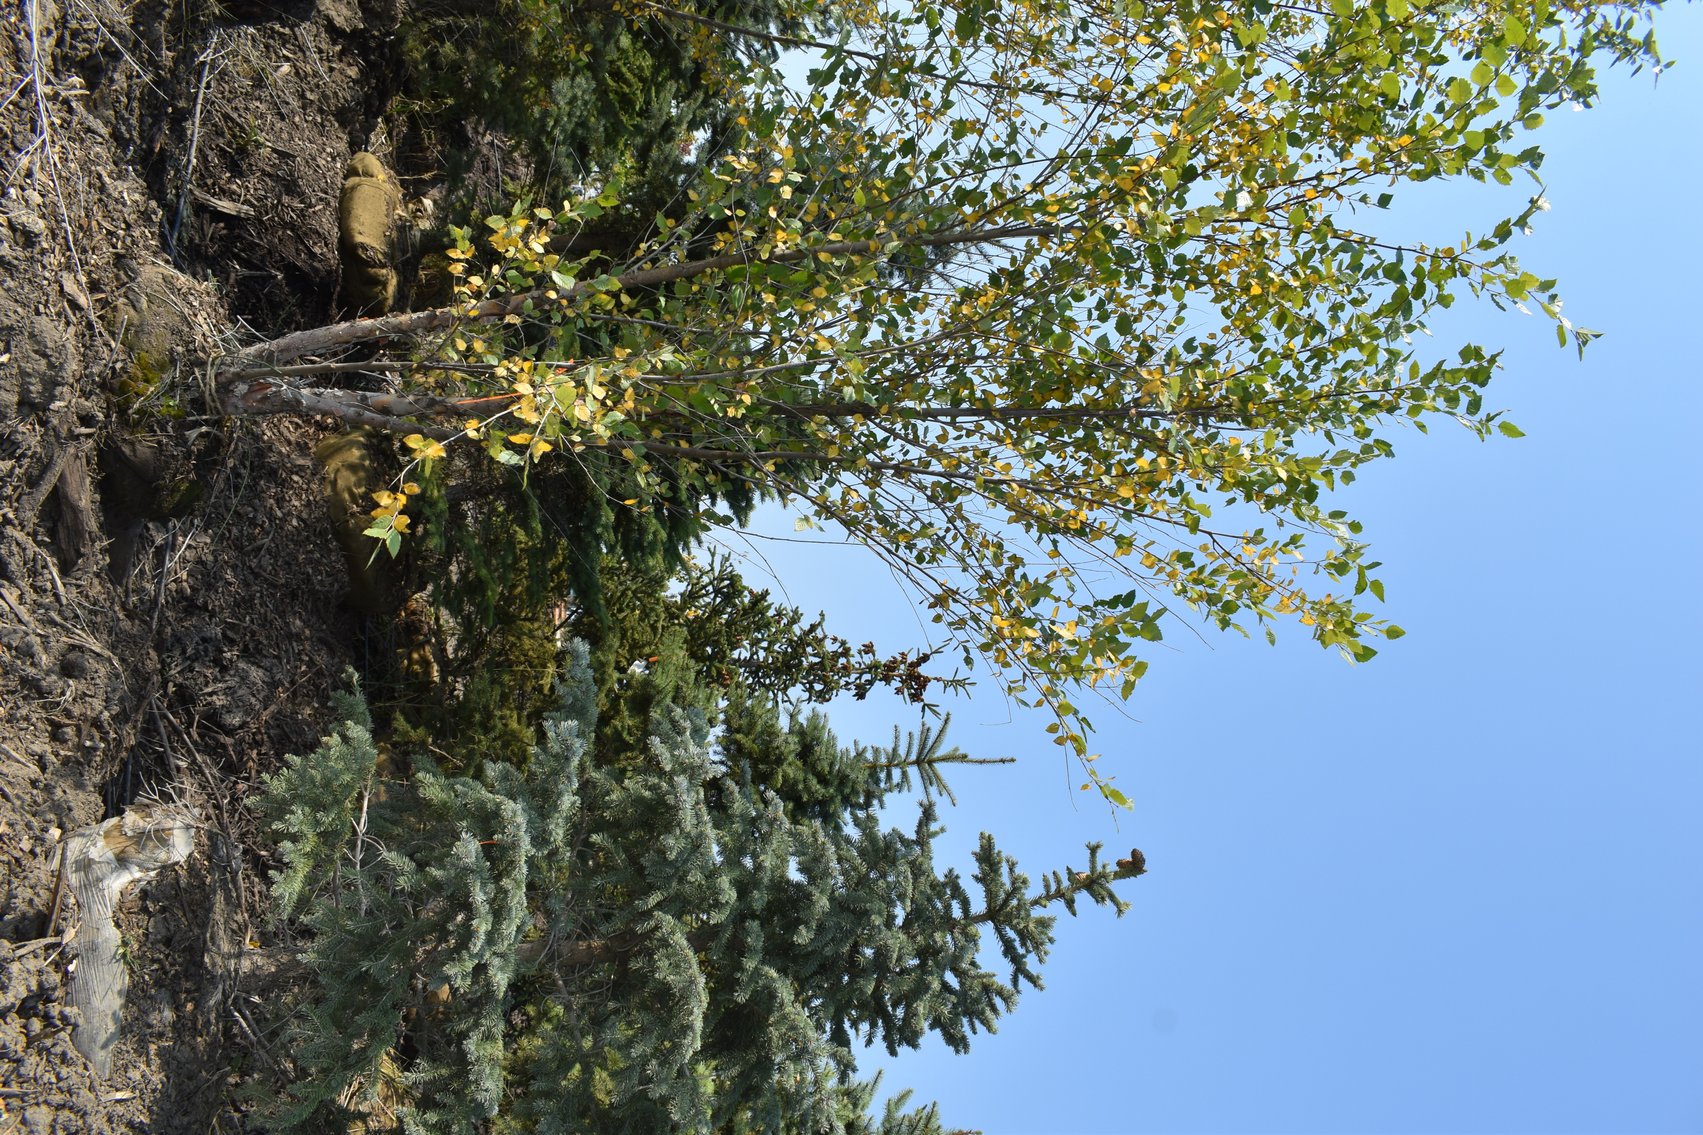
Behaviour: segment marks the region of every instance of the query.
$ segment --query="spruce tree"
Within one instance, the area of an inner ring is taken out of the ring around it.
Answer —
[[[387,1058],[404,1067],[406,1129],[413,1132],[938,1131],[932,1109],[868,1118],[869,1087],[854,1080],[853,1044],[877,1039],[892,1053],[934,1032],[959,1052],[1012,1007],[1053,944],[1053,908],[1073,909],[1079,896],[1124,910],[1111,886],[1119,874],[1090,845],[1087,869],[1052,873],[1038,889],[984,833],[970,878],[935,863],[938,803],[926,796],[909,827],[888,827],[879,808],[916,773],[963,757],[941,749],[939,738],[882,751],[840,746],[821,720],[717,736],[701,706],[719,701],[710,691],[653,705],[643,745],[615,761],[595,759],[597,689],[583,644],[572,643],[554,708],[529,753],[485,762],[477,778],[445,775],[422,749],[408,754],[413,776],[390,783],[358,699],[345,702],[345,721],[313,756],[293,759],[269,782],[262,807],[280,838],[279,909],[296,919],[309,978],[293,1019],[297,1075],[275,1109],[279,1126],[292,1130],[337,1115],[338,1103],[374,1090]],[[815,769],[842,766],[804,806],[755,780],[755,753],[807,737]]]

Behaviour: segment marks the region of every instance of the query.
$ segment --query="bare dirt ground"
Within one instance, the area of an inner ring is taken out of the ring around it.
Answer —
[[[283,755],[316,745],[328,692],[359,658],[370,629],[339,605],[344,568],[324,515],[311,445],[325,430],[289,422],[237,422],[209,416],[198,393],[198,360],[256,337],[329,320],[337,281],[336,198],[345,162],[380,134],[395,0],[205,0],[22,0],[7,6],[0,57],[0,889],[0,1133],[207,1132],[254,1130],[250,1084],[279,1066],[267,982],[289,950],[267,939],[264,886],[268,865],[245,800]],[[148,797],[181,799],[204,820],[191,860],[128,892],[118,911],[131,981],[125,1023],[109,1077],[99,1078],[73,1045],[67,989],[78,911],[56,887],[60,838]]]

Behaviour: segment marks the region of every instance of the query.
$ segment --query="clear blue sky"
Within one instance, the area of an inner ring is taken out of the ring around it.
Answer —
[[[1553,116],[1543,133],[1550,211],[1518,249],[1529,269],[1560,278],[1569,317],[1605,333],[1580,363],[1543,318],[1474,310],[1447,333],[1507,347],[1506,369],[1490,395],[1529,436],[1482,444],[1454,428],[1397,435],[1398,458],[1365,474],[1344,503],[1366,522],[1388,586],[1388,611],[1410,634],[1358,668],[1290,630],[1277,648],[1216,636],[1167,642],[1123,719],[1100,710],[1101,748],[1137,807],[1117,821],[1086,799],[1034,716],[1010,712],[991,688],[956,712],[951,739],[975,755],[1020,755],[1018,767],[961,774],[944,844],[965,861],[984,827],[1033,871],[1080,862],[1085,839],[1145,849],[1151,872],[1126,890],[1135,906],[1121,921],[1100,910],[1062,923],[1046,984],[963,1058],[935,1046],[891,1061],[886,1082],[940,1101],[946,1123],[998,1135],[1087,1132],[1703,1132],[1703,662],[1703,525],[1698,348],[1703,121],[1703,13],[1680,6],[1657,27],[1665,53],[1681,63],[1659,80],[1612,75],[1597,109]],[[870,556],[855,549],[762,545],[792,602],[827,611],[834,630],[895,649],[923,640],[916,617]],[[915,715],[877,700],[834,710],[840,734],[879,740]],[[1423,206],[1448,232],[1496,218],[1473,193],[1436,193]]]

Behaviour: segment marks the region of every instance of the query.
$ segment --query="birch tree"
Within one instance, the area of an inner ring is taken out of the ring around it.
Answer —
[[[377,496],[372,535],[395,548],[407,523],[407,484],[463,447],[510,466],[569,460],[598,468],[616,509],[693,511],[715,524],[717,497],[734,485],[784,500],[803,526],[838,526],[905,577],[945,638],[991,666],[1017,701],[1050,709],[1055,733],[1113,803],[1125,798],[1095,767],[1083,691],[1127,698],[1147,667],[1140,648],[1183,620],[1269,636],[1286,620],[1357,661],[1402,630],[1364,606],[1384,593],[1359,525],[1329,499],[1369,462],[1392,455],[1396,429],[1450,419],[1481,435],[1519,433],[1485,398],[1499,356],[1486,344],[1427,342],[1427,320],[1462,297],[1544,313],[1562,343],[1582,347],[1595,334],[1565,320],[1553,284],[1518,263],[1509,246],[1544,210],[1536,132],[1549,112],[1595,99],[1597,65],[1660,66],[1646,3],[1521,0],[1143,4],[1129,0],[856,0],[838,43],[813,43],[639,2],[629,18],[668,21],[706,42],[757,36],[809,75],[757,74],[736,108],[737,130],[634,248],[573,257],[574,238],[623,201],[613,179],[579,201],[523,204],[455,237],[455,304],[289,334],[215,362],[215,387],[228,414],[323,414],[396,433],[412,459],[402,484]],[[1509,187],[1501,217],[1412,239],[1388,235],[1387,210],[1417,182],[1461,177]],[[377,394],[338,388],[339,366],[388,376]],[[350,364],[338,352],[358,345],[378,357]]]

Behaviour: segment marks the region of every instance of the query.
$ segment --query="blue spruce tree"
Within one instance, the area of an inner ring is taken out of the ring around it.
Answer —
[[[537,746],[512,762],[487,761],[477,778],[445,775],[424,751],[408,754],[412,775],[392,781],[358,698],[344,703],[344,722],[313,756],[292,759],[268,784],[262,807],[281,843],[275,898],[302,938],[306,978],[293,1016],[295,1080],[282,1090],[273,1118],[286,1130],[343,1123],[397,1066],[404,1128],[414,1133],[939,1132],[933,1109],[868,1116],[872,1087],[854,1080],[853,1044],[877,1039],[892,1053],[934,1032],[959,1052],[1013,1006],[1023,986],[1038,986],[1058,906],[1073,912],[1080,897],[1124,911],[1112,883],[1135,872],[1104,864],[1090,844],[1086,869],[1053,873],[1037,888],[984,833],[970,879],[934,863],[939,767],[965,757],[942,749],[939,732],[883,751],[839,746],[818,716],[788,720],[741,694],[719,733],[698,706],[727,704],[718,692],[653,705],[646,742],[615,760],[594,760],[597,694],[584,647],[576,642]],[[786,799],[755,777],[759,744],[807,753],[812,771]],[[924,791],[913,827],[886,827],[880,805],[921,774]]]

